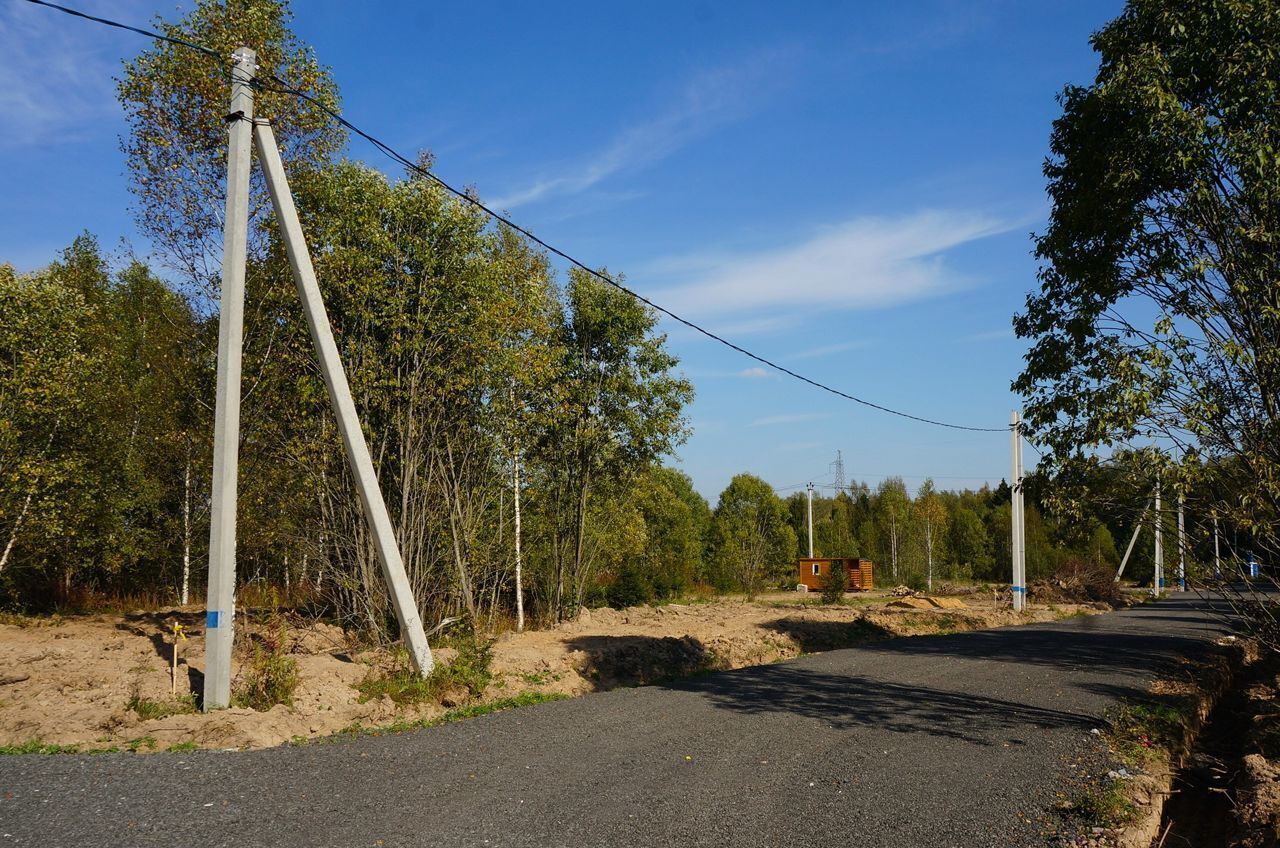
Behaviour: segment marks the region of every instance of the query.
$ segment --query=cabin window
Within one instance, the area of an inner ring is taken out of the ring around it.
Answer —
[[[820,575],[820,563],[812,563],[812,575],[816,576]]]

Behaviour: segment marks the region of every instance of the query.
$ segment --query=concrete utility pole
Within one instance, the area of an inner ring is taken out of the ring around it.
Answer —
[[[1023,517],[1024,504],[1023,493],[1023,468],[1021,423],[1020,414],[1016,411],[1012,411],[1011,418],[1012,485],[1011,502],[1011,526],[1012,583],[1013,609],[1020,612],[1024,607],[1026,590],[1025,579],[1025,529]]]
[[[1220,538],[1218,518],[1216,514],[1213,515],[1214,537],[1214,572],[1215,578],[1221,578],[1220,551],[1219,542]]]
[[[1161,508],[1161,488],[1157,477],[1154,499],[1154,511],[1155,515],[1154,524],[1155,537],[1154,544],[1154,556],[1153,595],[1158,598],[1164,587],[1163,532],[1163,518]]]
[[[203,708],[206,712],[230,705],[231,659],[235,613],[236,520],[241,366],[245,272],[246,264],[253,97],[252,81],[256,66],[256,52],[243,47],[233,53],[230,113],[241,117],[229,123],[227,182],[216,382],[208,587],[206,599],[206,651]]]
[[[1140,515],[1130,540],[1118,568],[1115,579],[1118,583],[1122,576],[1140,533],[1146,516],[1148,506],[1144,505],[1143,511]]]
[[[395,612],[415,670],[424,677],[433,669],[433,660],[421,620],[403,564],[392,524],[379,485],[330,325],[272,129],[266,121],[256,121],[253,128],[257,149],[297,286],[352,473],[357,486]]]
[[[1178,572],[1179,590],[1185,592],[1187,588],[1186,571],[1186,541],[1184,511],[1184,495],[1180,493],[1178,500],[1177,526],[1178,532],[1179,562]]]
[[[513,456],[513,488],[514,510],[514,571],[517,612],[517,632],[522,632],[524,628],[524,616],[522,566],[522,555],[521,500],[520,455],[517,450]]]
[[[812,513],[814,486],[811,482],[807,486],[807,517],[808,539],[808,558],[814,558],[813,534],[813,522]]]

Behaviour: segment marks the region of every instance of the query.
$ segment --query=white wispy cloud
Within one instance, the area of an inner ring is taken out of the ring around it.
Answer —
[[[119,55],[130,42],[109,35],[101,28],[51,10],[24,3],[8,3],[0,7],[0,53],[5,59],[0,65],[0,113],[4,114],[5,131],[0,134],[0,146],[13,147],[72,140],[95,130],[97,123],[118,113],[113,77],[120,72]],[[76,5],[87,12],[144,21],[148,14],[142,4],[134,2],[113,3],[87,2]],[[145,46],[146,41],[135,39],[133,50]]]
[[[825,357],[837,353],[845,352],[857,349],[864,349],[872,346],[872,341],[867,339],[860,339],[852,341],[831,344],[813,348],[790,354],[786,358],[790,360],[800,360]]]
[[[808,442],[791,442],[782,444],[777,447],[778,451],[791,452],[807,451],[817,448],[822,447],[825,443],[817,441],[810,441]]]
[[[773,335],[794,328],[801,322],[801,316],[794,314],[779,314],[750,317],[735,321],[709,320],[702,322],[710,331],[722,337],[733,339],[738,339],[749,336]],[[704,335],[682,324],[670,322],[665,328],[669,338],[683,342],[690,341],[709,341]]]
[[[782,414],[758,418],[750,422],[749,426],[756,427],[774,426],[799,423],[824,419],[831,416],[827,413],[792,413],[790,414]]]
[[[699,73],[687,83],[670,109],[652,118],[622,130],[603,148],[552,170],[524,186],[492,199],[489,205],[501,209],[511,209],[554,196],[580,193],[623,171],[634,170],[662,159],[720,126],[742,118],[752,110],[776,83],[781,52],[753,55],[749,60]]]
[[[942,256],[949,249],[1019,227],[1019,223],[970,210],[926,210],[899,217],[863,216],[823,228],[797,244],[712,261],[704,255],[682,263],[688,267],[708,268],[685,283],[652,292],[653,299],[681,314],[695,315],[770,309],[863,308],[897,305],[957,289],[973,282],[949,267]],[[681,267],[682,259],[662,260],[669,267]]]
[[[756,379],[767,378],[775,376],[773,372],[762,367],[750,367],[738,372],[736,376],[749,379]]]

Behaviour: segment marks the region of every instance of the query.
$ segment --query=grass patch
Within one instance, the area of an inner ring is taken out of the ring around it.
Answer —
[[[798,609],[821,608],[833,606],[859,607],[885,604],[894,599],[883,597],[849,593],[842,596],[838,601],[830,602],[824,601],[820,596],[814,597],[810,594],[798,594],[794,600],[773,600],[761,603],[769,607],[780,609]]]
[[[392,667],[382,672],[368,676],[357,685],[360,703],[387,697],[399,706],[411,705],[442,700],[453,695],[469,699],[479,697],[492,681],[491,664],[493,642],[477,638],[469,638],[456,642],[458,653],[450,663],[437,665],[427,677],[418,676],[409,663],[407,653],[398,651]]]
[[[80,744],[71,744],[63,745],[52,743],[46,743],[38,739],[33,739],[21,744],[0,746],[0,756],[27,755],[27,754],[60,755],[76,754],[83,755],[94,755],[125,752],[138,753],[143,750],[152,751],[157,748],[157,740],[151,736],[145,736],[117,745],[98,747],[85,747]]]
[[[963,618],[954,614],[944,613],[935,617],[934,622],[934,630],[937,635],[944,635],[951,634],[970,629],[967,621]]]
[[[144,736],[124,743],[123,749],[133,753],[137,753],[144,748],[150,751],[155,749],[157,745],[157,740],[151,736]]]
[[[82,750],[79,744],[62,745],[50,743],[45,743],[38,739],[33,739],[21,744],[0,746],[0,755],[47,754],[105,753],[118,749],[110,748]]]
[[[166,752],[173,753],[186,753],[198,750],[198,745],[193,741],[187,740],[181,742],[175,743],[166,748]]]
[[[1177,704],[1165,702],[1148,702],[1126,705],[1117,712],[1111,722],[1110,742],[1113,750],[1128,765],[1141,768],[1167,760],[1171,752],[1180,747],[1186,734],[1187,714]]]
[[[1119,828],[1133,821],[1137,814],[1137,807],[1130,797],[1124,779],[1108,779],[1098,784],[1081,790],[1065,807],[1064,812],[1070,816],[1079,820],[1087,827]]]
[[[145,698],[135,693],[130,698],[126,705],[126,709],[132,710],[143,720],[163,719],[174,715],[189,714],[196,712],[196,699],[194,693],[172,700],[162,701]]]

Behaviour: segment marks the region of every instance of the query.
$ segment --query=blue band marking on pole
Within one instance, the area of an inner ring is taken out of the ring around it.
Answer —
[[[221,611],[213,610],[209,610],[206,614],[206,628],[213,629],[220,627],[222,615]]]
[[[1026,593],[1028,588],[1024,587],[1018,586],[1014,586],[1010,589],[1016,593]]]

